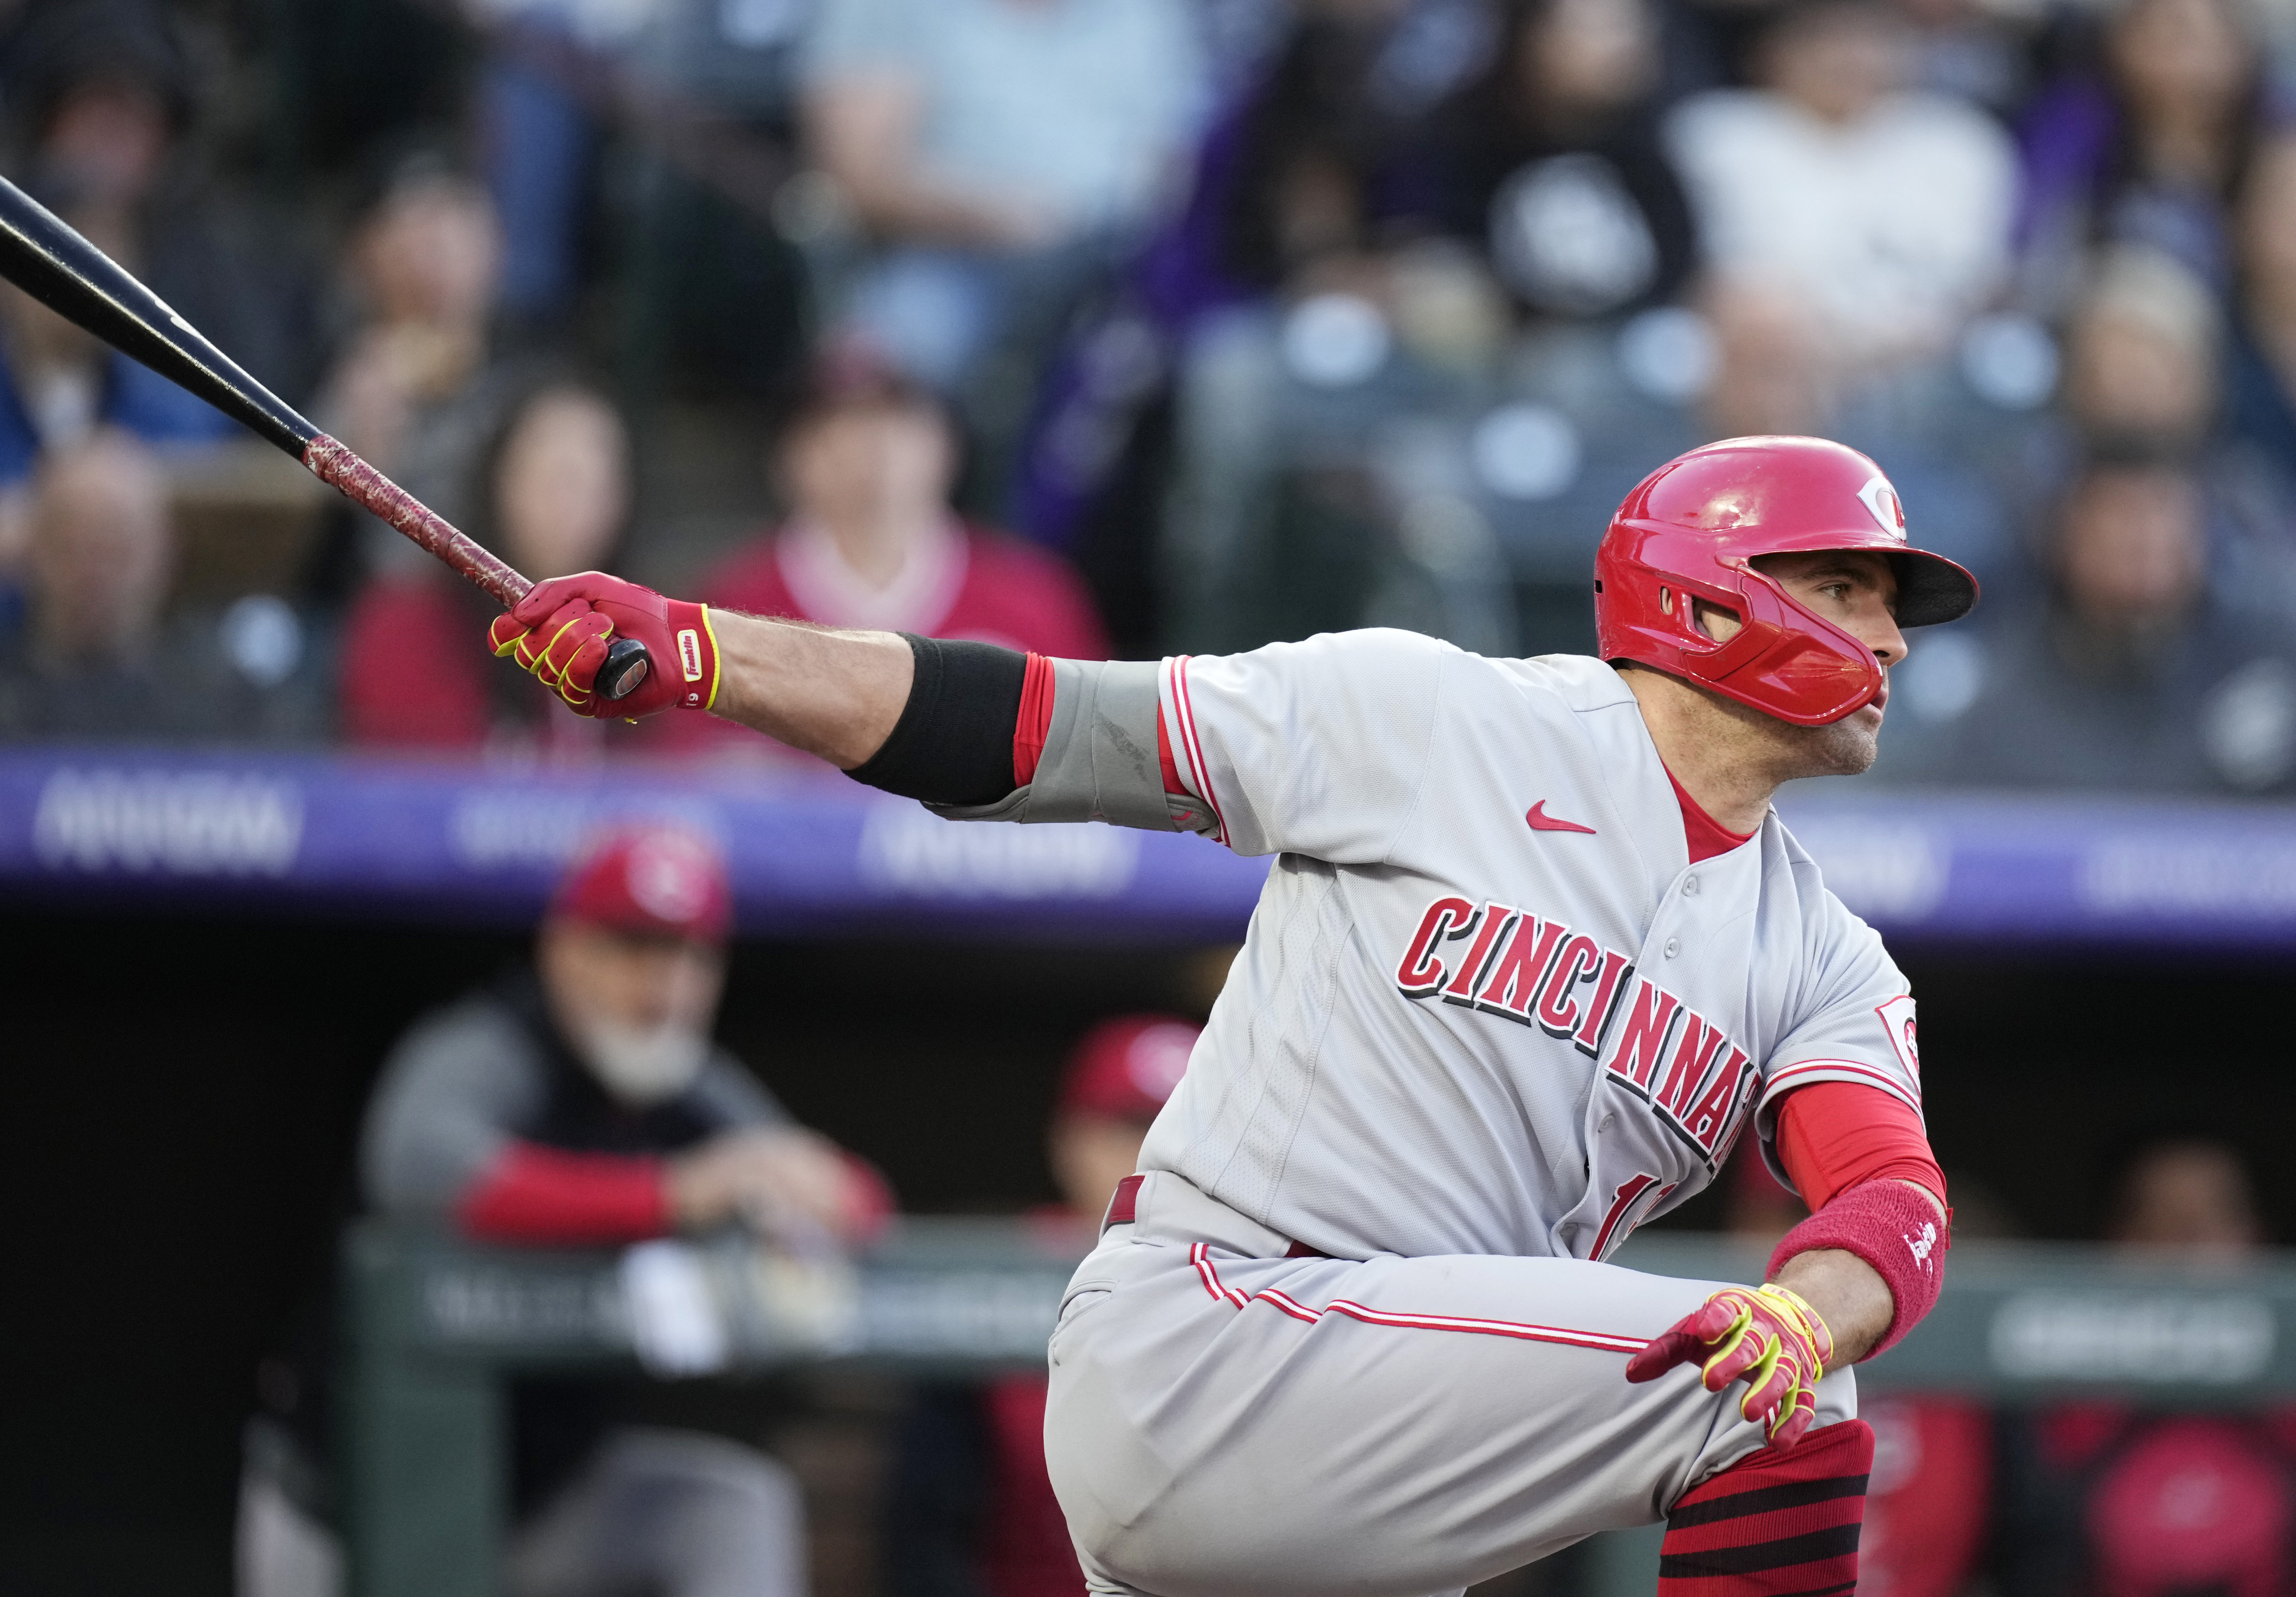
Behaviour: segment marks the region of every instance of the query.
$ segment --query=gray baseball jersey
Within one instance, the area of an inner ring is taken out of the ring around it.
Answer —
[[[1743,1125],[1791,1088],[1826,1079],[1869,1083],[1920,1107],[1913,1000],[1877,936],[1825,889],[1816,867],[1773,813],[1745,846],[1692,866],[1678,800],[1631,694],[1615,670],[1582,656],[1491,661],[1412,633],[1374,630],[1271,646],[1239,656],[1058,668],[1054,722],[1037,781],[989,811],[1028,820],[1101,817],[1201,829],[1242,854],[1277,854],[1240,959],[1176,1093],[1149,1134],[1142,1169],[1172,1171],[1262,1224],[1335,1256],[1452,1254],[1604,1258],[1642,1222],[1683,1201],[1710,1181]],[[1168,801],[1153,760],[1159,715],[1188,799]]]
[[[1601,1267],[1635,1227],[1706,1186],[1750,1120],[1767,1140],[1769,1111],[1785,1091],[1823,1080],[1857,1081],[1920,1106],[1912,999],[1876,935],[1841,905],[1775,814],[1741,847],[1693,864],[1677,795],[1624,680],[1606,663],[1579,656],[1488,660],[1407,632],[1365,631],[1158,664],[1057,663],[1054,722],[1033,783],[965,819],[1100,819],[1201,830],[1242,853],[1276,855],[1236,967],[1141,1158],[1164,1194],[1161,1222],[1117,1225],[1076,1279],[1062,1337],[1127,1318],[1098,1299],[1189,1303],[1198,1244],[1217,1272],[1224,1234],[1298,1243],[1389,1283],[1382,1303],[1345,1280],[1209,1297],[1242,1321],[1269,1302],[1319,1349],[1372,1328],[1431,1393],[1480,1367],[1441,1332],[1488,1332],[1549,1392],[1562,1358],[1579,1430],[1594,1405],[1660,1429],[1620,1359],[1710,1289]],[[1177,1328],[1209,1312],[1200,1303],[1171,1321],[1173,1367],[1145,1353],[1056,1359],[1050,1427],[1056,1476],[1098,1590],[1128,1591],[1111,1549],[1142,1544],[1136,1513],[1111,1514],[1106,1460],[1125,1455],[1125,1413],[1141,1459],[1166,1459],[1183,1430],[1169,1379],[1243,1403],[1267,1366],[1225,1363]],[[1654,1517],[1678,1491],[1759,1445],[1759,1434],[1692,1377],[1658,1383],[1679,1403],[1680,1469],[1658,1472],[1631,1448],[1590,1478],[1597,1505],[1566,1513],[1533,1486],[1457,1582],[1611,1524]],[[1224,1479],[1241,1459],[1301,1456],[1296,1422],[1271,1453],[1224,1430],[1200,1472]],[[1390,1568],[1396,1593],[1429,1591],[1425,1558],[1389,1564],[1357,1547],[1351,1568]],[[1165,1570],[1155,1591],[1289,1589],[1278,1576],[1223,1587]],[[1306,1268],[1275,1248],[1232,1258],[1230,1276]],[[1394,1461],[1379,1486],[1417,1502],[1432,1481]],[[1365,1494],[1337,1481],[1321,1487],[1374,1523]],[[1077,1452],[1058,1445],[1065,1412],[1095,1440]],[[1238,1528],[1257,1548],[1283,1538],[1264,1517]],[[1156,755],[1160,729],[1185,792],[1169,794]],[[1334,1522],[1327,1495],[1299,1546]],[[1488,1390],[1462,1390],[1460,1417],[1481,1412]],[[1844,1413],[1846,1377],[1832,1377],[1827,1404]],[[1530,1404],[1552,1430],[1560,1395]],[[1192,1524],[1188,1546],[1218,1546],[1219,1536]]]

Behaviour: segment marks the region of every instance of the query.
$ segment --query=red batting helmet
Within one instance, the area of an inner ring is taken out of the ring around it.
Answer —
[[[1595,564],[1595,613],[1600,655],[1607,661],[1631,661],[1690,679],[1792,724],[1814,727],[1836,721],[1867,704],[1882,686],[1883,671],[1870,649],[1806,608],[1750,563],[1758,555],[1869,548],[1890,556],[1898,583],[1896,622],[1907,628],[1950,621],[1968,613],[1979,590],[1970,572],[1948,559],[1908,547],[1902,506],[1887,478],[1870,458],[1841,444],[1816,438],[1774,436],[1727,440],[1689,451],[1652,472],[1623,501],[1602,540]],[[1695,623],[1692,598],[1733,612],[1743,625],[1727,642],[1718,643]]]

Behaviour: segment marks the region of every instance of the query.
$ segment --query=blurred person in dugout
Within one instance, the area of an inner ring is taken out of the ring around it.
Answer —
[[[632,738],[625,723],[576,716],[529,675],[451,645],[499,613],[499,605],[483,591],[428,558],[380,572],[360,591],[343,624],[339,682],[342,736],[367,747],[465,751],[561,761],[590,760]],[[472,466],[462,529],[531,580],[616,566],[627,535],[633,499],[630,442],[619,413],[596,388],[569,373],[537,372],[507,393]]]
[[[359,1165],[366,1198],[374,1212],[509,1246],[610,1246],[750,1222],[796,1225],[850,1243],[866,1236],[890,1212],[889,1192],[871,1168],[794,1122],[756,1078],[709,1039],[724,974],[731,899],[723,864],[711,845],[682,829],[636,826],[603,835],[569,871],[540,926],[531,964],[415,1025],[389,1058],[365,1122]],[[787,1472],[746,1441],[709,1433],[710,1422],[739,1427],[747,1410],[726,1387],[536,1380],[512,1388],[515,1527],[504,1576],[514,1597],[588,1597],[644,1591],[676,1597],[793,1597],[808,1589],[799,1493]]]
[[[2050,1404],[2005,1431],[1997,1581],[2003,1597],[2161,1597],[2201,1593],[2262,1597],[2296,1587],[2296,1406],[2285,1403],[2199,1413],[2150,1412],[2128,1401],[2105,1398]],[[2267,1239],[2245,1155],[2216,1133],[2154,1128],[2125,1145],[2112,1163],[2104,1238],[2152,1268],[2191,1272],[2194,1290],[2207,1292],[2250,1262]]]
[[[1980,1572],[1988,1547],[1994,1450],[1992,1417],[1983,1404],[1955,1397],[1861,1395],[1859,1414],[1874,1430],[1874,1453],[1858,1551],[1858,1589],[1877,1597],[1956,1597]],[[1810,1213],[1800,1198],[1772,1172],[1751,1138],[1739,1149],[1726,1173],[1724,1230],[1732,1239],[1765,1257],[1780,1239]],[[1956,1223],[1957,1240],[1967,1229]]]
[[[975,471],[990,478],[1025,418],[1038,364],[1082,298],[1106,279],[1177,187],[1207,93],[1193,18],[1185,0],[824,0],[804,48],[802,120],[808,148],[872,243],[843,292],[841,318],[916,379],[955,401],[986,459]]]
[[[1916,59],[1910,24],[1884,0],[1785,0],[1763,23],[1752,53],[1754,87],[1712,90],[1685,102],[1668,117],[1663,139],[1690,196],[1711,279],[1705,303],[1714,324],[1720,366],[1707,399],[1713,425],[1723,433],[1815,432],[1845,393],[1866,381],[1941,357],[2005,278],[2017,172],[2008,136],[1984,113],[1959,99],[1909,86]]]
[[[105,427],[43,456],[31,486],[23,583],[15,616],[0,623],[0,738],[281,743],[317,741],[327,730],[322,678],[299,613],[276,597],[248,596],[220,608],[168,609],[178,554],[168,476],[152,449],[125,432]]]
[[[712,570],[700,585],[707,604],[722,608],[843,628],[867,628],[990,643],[1057,657],[1098,659],[1107,654],[1106,633],[1082,580],[1057,556],[958,517],[948,502],[959,456],[955,430],[935,396],[857,342],[828,345],[804,379],[778,432],[772,459],[775,484],[789,514],[782,526],[739,548]],[[805,760],[756,733],[715,718],[689,715],[657,733],[667,747],[793,761]]]
[[[902,1428],[888,1506],[883,1565],[888,1597],[1074,1597],[1085,1579],[1050,1482],[1043,1445],[1047,1378],[1041,1370],[1009,1375],[980,1386],[928,1387],[919,1396]],[[1069,1057],[1047,1135],[1047,1158],[1062,1202],[1034,1218],[1091,1234],[1121,1181],[1135,1173],[1146,1131],[1184,1074],[1201,1026],[1176,1016],[1140,1015],[1110,1019],[1086,1034]]]

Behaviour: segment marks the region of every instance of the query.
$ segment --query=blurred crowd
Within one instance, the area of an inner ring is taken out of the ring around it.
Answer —
[[[1976,570],[1988,591],[1971,622],[1922,637],[1895,679],[1880,776],[1901,783],[2277,794],[2296,774],[2296,12],[2267,0],[362,0],[367,37],[431,40],[352,60],[311,7],[231,8],[156,0],[19,0],[0,45],[5,169],[289,399],[532,577],[603,565],[726,606],[1086,654],[1226,650],[1352,625],[1406,625],[1487,654],[1590,649],[1589,566],[1609,512],[1650,467],[1702,440],[1755,432],[1821,432],[1867,451],[1893,476],[1916,539]],[[343,744],[545,760],[775,757],[762,740],[716,725],[591,726],[477,649],[488,605],[193,400],[6,289],[0,307],[0,737]]]

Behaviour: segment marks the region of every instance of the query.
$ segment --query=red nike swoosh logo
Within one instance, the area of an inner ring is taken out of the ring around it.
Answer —
[[[1545,812],[1545,801],[1541,800],[1531,806],[1524,817],[1528,824],[1535,831],[1575,833],[1595,836],[1595,828],[1548,816]]]

